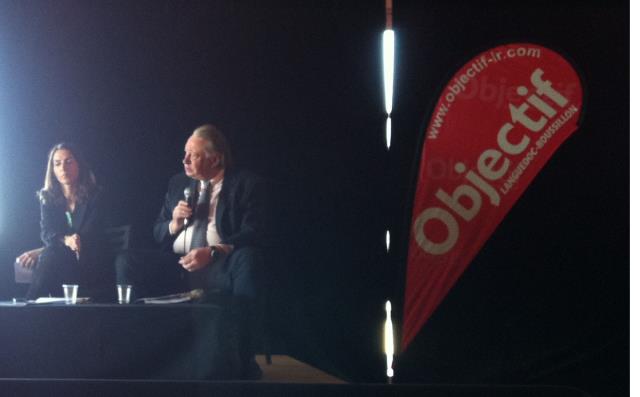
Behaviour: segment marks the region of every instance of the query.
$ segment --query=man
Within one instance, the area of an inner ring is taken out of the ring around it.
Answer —
[[[263,238],[264,199],[259,180],[250,174],[235,172],[230,169],[231,157],[226,139],[214,125],[203,125],[195,130],[186,142],[183,163],[185,173],[174,176],[170,182],[163,206],[154,226],[154,239],[165,248],[181,256],[177,262],[189,275],[187,279],[190,286],[231,292],[235,296],[256,299],[259,291],[257,272],[261,262],[259,246]],[[209,197],[206,209],[206,244],[193,244],[198,225],[194,210],[203,195]],[[184,200],[186,188],[191,194],[190,203]]]
[[[255,379],[260,377],[260,370],[254,359],[255,332],[257,328],[261,303],[262,258],[260,246],[263,239],[264,198],[260,179],[248,173],[234,171],[231,167],[231,155],[225,137],[214,125],[204,125],[197,128],[187,140],[183,160],[184,172],[171,178],[164,202],[154,226],[154,238],[161,245],[163,252],[136,258],[134,253],[129,253],[116,264],[119,282],[132,282],[139,293],[160,292],[167,293],[201,288],[208,292],[229,295],[240,310],[240,329],[242,377]]]

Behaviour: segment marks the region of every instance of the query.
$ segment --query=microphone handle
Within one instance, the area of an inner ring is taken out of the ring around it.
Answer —
[[[189,192],[189,194],[187,194],[187,189],[185,189],[185,196],[184,198],[188,205],[189,205],[190,197],[191,196]],[[183,221],[183,227],[187,227],[189,222],[189,218],[184,218]]]
[[[183,220],[183,227],[187,227],[189,223],[189,218],[187,217],[186,216]],[[189,199],[187,198],[185,198],[185,201],[189,202]]]

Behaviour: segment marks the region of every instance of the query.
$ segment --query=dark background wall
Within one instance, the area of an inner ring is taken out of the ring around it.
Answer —
[[[586,92],[584,124],[558,151],[503,222],[411,346],[398,358],[398,380],[407,382],[572,384],[602,395],[623,394],[628,381],[629,115],[628,4],[607,2],[395,1],[394,21],[397,38],[397,69],[393,145],[388,153],[384,145],[384,114],[380,45],[384,21],[384,1],[54,1],[1,0],[0,5],[0,237],[4,251],[14,254],[38,244],[38,207],[34,193],[42,184],[47,150],[57,141],[72,140],[83,145],[113,205],[113,223],[132,223],[136,247],[150,246],[150,226],[159,208],[169,176],[179,171],[185,137],[199,124],[213,121],[228,134],[240,165],[268,178],[273,188],[274,248],[271,253],[276,347],[338,375],[356,381],[383,381],[385,362],[380,350],[384,300],[392,298],[400,314],[406,228],[411,178],[420,131],[441,86],[461,64],[480,51],[509,40],[533,41],[567,53],[584,76]],[[392,232],[392,250],[387,256],[383,236],[388,227]]]

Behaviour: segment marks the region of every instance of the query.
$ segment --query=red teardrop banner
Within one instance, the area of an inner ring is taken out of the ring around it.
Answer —
[[[476,56],[461,68],[446,85],[438,100],[426,130],[416,188],[412,218],[411,238],[409,244],[403,319],[403,348],[407,347],[498,225],[561,143],[577,129],[581,111],[583,93],[579,77],[571,64],[556,52],[536,44],[514,43],[493,48]]]

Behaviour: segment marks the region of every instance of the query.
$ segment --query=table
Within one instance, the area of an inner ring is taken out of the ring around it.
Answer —
[[[209,304],[138,305],[91,304],[59,305],[29,305],[20,307],[0,306],[0,337],[2,341],[0,352],[0,378],[63,378],[130,379],[219,380],[238,378],[239,368],[237,318],[232,306]]]

